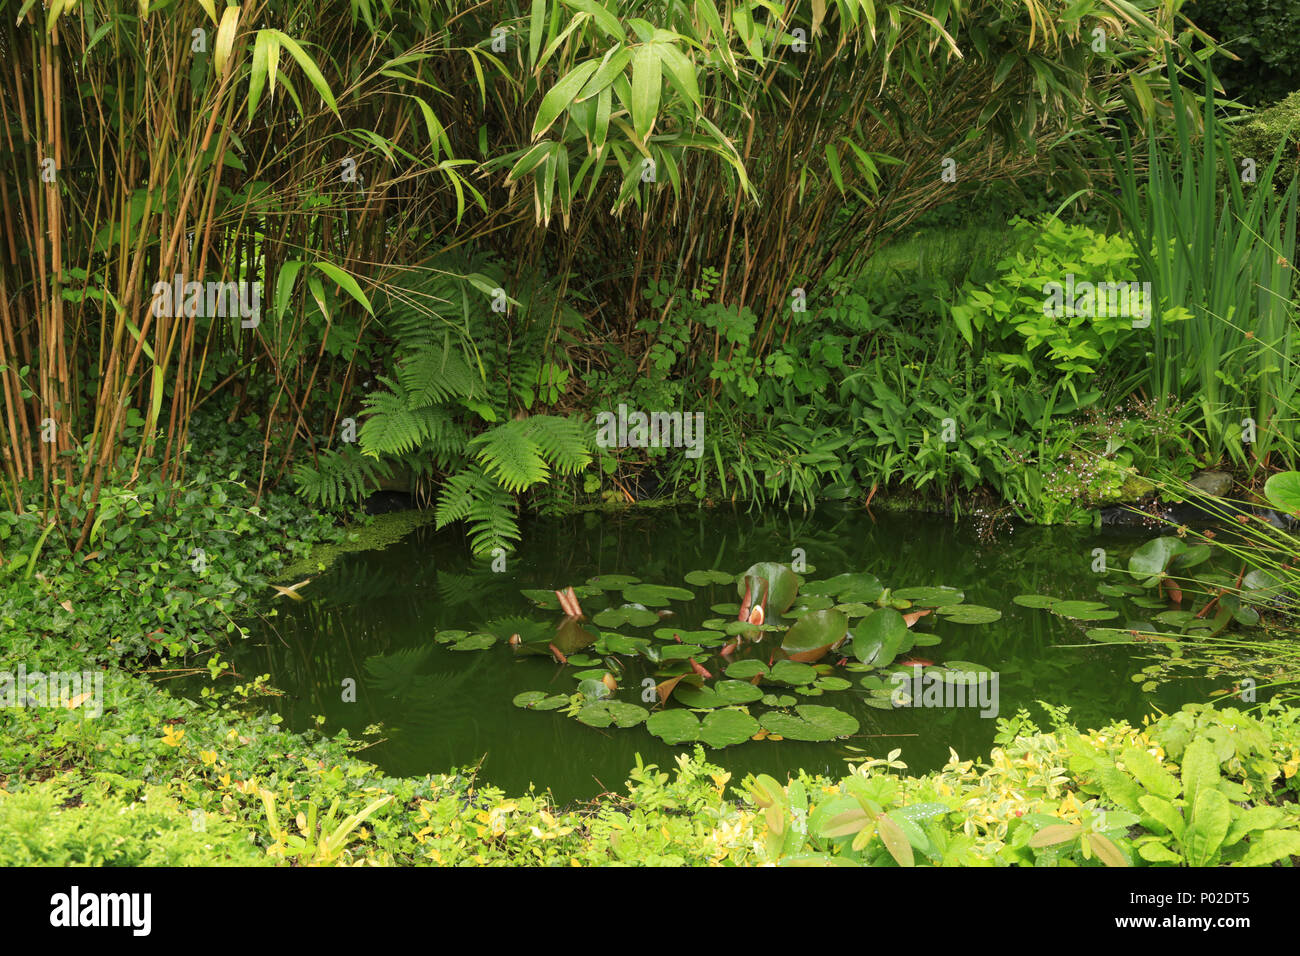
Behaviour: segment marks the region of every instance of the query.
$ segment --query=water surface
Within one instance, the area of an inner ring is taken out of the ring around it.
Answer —
[[[998,608],[1004,616],[993,624],[967,625],[929,618],[918,626],[943,638],[941,644],[912,652],[927,659],[973,661],[998,671],[1001,717],[1026,706],[1047,723],[1035,700],[1068,705],[1077,724],[1087,728],[1207,698],[1216,685],[1204,679],[1186,679],[1145,694],[1132,679],[1145,651],[1125,645],[1090,644],[1078,624],[1011,603],[1017,593],[1048,593],[1066,598],[1097,599],[1094,548],[1103,547],[1114,567],[1146,536],[1021,526],[984,541],[973,527],[928,515],[869,514],[859,509],[828,507],[809,514],[687,509],[527,520],[519,549],[501,573],[469,555],[460,530],[437,533],[426,527],[386,550],[348,555],[301,590],[303,602],[275,601],[278,612],[229,655],[241,676],[267,673],[286,696],[271,700],[294,730],[315,726],[315,715],[325,716],[324,729],[360,736],[369,725],[382,724],[382,741],[361,754],[394,775],[424,774],[479,764],[479,777],[514,793],[535,785],[565,802],[621,787],[637,756],[666,768],[687,746],[668,746],[641,728],[596,730],[556,712],[525,712],[510,703],[523,690],[572,693],[574,671],[543,657],[520,657],[503,643],[483,651],[457,652],[433,640],[439,628],[510,633],[518,617],[559,621],[559,612],[539,611],[519,590],[579,585],[596,574],[630,573],[647,582],[682,585],[686,571],[713,568],[739,573],[758,560],[789,561],[798,547],[818,579],[847,571],[869,571],[891,588],[943,584],[964,590],[967,602]],[[856,687],[808,701],[849,710],[862,724],[858,736],[838,742],[754,741],[709,753],[738,780],[747,772],[768,772],[782,779],[797,768],[839,775],[852,746],[878,757],[898,747],[911,772],[942,767],[953,748],[964,759],[987,753],[996,725],[972,708],[873,709]],[[697,600],[673,603],[674,620],[691,629],[711,616],[710,603],[737,601],[734,587],[695,588]],[[641,703],[635,668],[616,696]],[[342,700],[346,679],[356,681],[356,702]],[[650,629],[623,628],[619,632],[648,637]]]

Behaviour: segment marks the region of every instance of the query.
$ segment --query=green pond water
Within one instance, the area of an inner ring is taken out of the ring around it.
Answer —
[[[690,509],[528,520],[520,546],[501,572],[469,556],[461,534],[422,528],[386,550],[350,554],[301,589],[304,601],[275,600],[276,613],[254,628],[256,636],[225,653],[243,679],[266,672],[285,696],[267,700],[293,729],[309,729],[322,714],[326,733],[345,728],[356,738],[370,725],[382,724],[381,742],[360,754],[394,775],[415,775],[479,765],[479,778],[516,793],[534,784],[566,802],[621,788],[636,756],[665,768],[694,745],[669,746],[644,727],[594,729],[556,711],[529,711],[511,704],[522,691],[573,694],[579,667],[559,665],[547,655],[520,655],[504,641],[511,632],[558,625],[562,612],[539,609],[520,589],[578,586],[595,575],[629,574],[651,583],[683,586],[686,572],[708,568],[740,573],[758,561],[790,562],[796,547],[806,556],[808,580],[867,570],[891,588],[943,585],[963,590],[966,603],[999,609],[1001,619],[983,624],[958,623],[930,614],[913,629],[941,640],[902,657],[973,662],[997,671],[999,716],[1027,707],[1047,723],[1035,700],[1067,705],[1079,726],[1096,726],[1208,698],[1218,683],[1193,675],[1145,692],[1131,679],[1153,651],[1138,646],[1089,643],[1082,624],[1011,602],[1020,593],[1098,600],[1094,549],[1103,547],[1113,568],[1149,535],[1022,527],[983,541],[974,528],[937,516],[826,508],[805,514]],[[753,740],[709,753],[736,778],[761,770],[782,779],[797,768],[839,775],[853,749],[881,758],[896,747],[913,773],[941,767],[953,747],[964,760],[987,753],[996,724],[974,707],[912,707],[884,710],[869,706],[857,673],[837,672],[854,686],[799,702],[833,706],[854,715],[861,727],[851,738],[825,742]],[[621,634],[648,637],[659,626],[698,629],[714,603],[739,602],[734,583],[691,587],[697,597],[668,604],[674,615],[645,628],[617,627]],[[445,629],[495,632],[503,638],[486,650],[460,652],[434,640]],[[656,671],[639,658],[619,658],[627,667],[615,698],[641,705],[643,679]],[[615,590],[608,599],[582,598],[586,612],[623,601]],[[355,680],[356,702],[342,700],[347,679]],[[704,662],[718,676],[719,658]],[[207,677],[185,687],[195,694]]]

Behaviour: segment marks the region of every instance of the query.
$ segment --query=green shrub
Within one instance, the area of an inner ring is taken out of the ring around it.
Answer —
[[[1234,159],[1239,169],[1243,159],[1252,158],[1260,170],[1266,167],[1285,138],[1286,142],[1273,183],[1275,189],[1281,192],[1300,171],[1300,90],[1265,108],[1259,109],[1235,129],[1232,139],[1234,148]]]
[[[176,866],[267,865],[267,855],[220,815],[184,809],[165,786],[139,787],[133,799],[119,795],[121,788],[101,785],[74,796],[65,783],[56,779],[39,783],[15,793],[0,790],[0,866]]]

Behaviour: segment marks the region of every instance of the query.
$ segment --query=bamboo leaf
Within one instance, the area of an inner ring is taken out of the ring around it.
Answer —
[[[334,281],[355,300],[365,308],[367,312],[373,315],[374,311],[368,299],[353,276],[336,265],[322,261],[316,261],[313,265]]]

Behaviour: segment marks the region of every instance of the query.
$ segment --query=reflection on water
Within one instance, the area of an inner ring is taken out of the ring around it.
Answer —
[[[1096,600],[1093,548],[1107,548],[1112,567],[1141,540],[1069,529],[1020,528],[996,542],[981,541],[972,530],[938,516],[882,514],[874,518],[859,510],[824,508],[808,515],[688,509],[615,516],[597,514],[525,522],[523,543],[501,574],[468,555],[462,535],[422,529],[387,550],[350,555],[301,590],[303,602],[276,601],[279,612],[258,628],[259,636],[228,653],[240,674],[268,673],[287,696],[273,701],[293,729],[312,727],[317,713],[327,718],[323,729],[360,735],[369,724],[383,723],[385,741],[362,754],[393,775],[425,774],[482,763],[480,777],[513,793],[535,784],[566,801],[621,787],[636,755],[664,767],[687,748],[666,746],[643,728],[596,730],[554,712],[527,712],[511,706],[512,697],[525,690],[571,693],[574,671],[541,657],[517,657],[503,642],[485,651],[457,652],[433,642],[436,629],[488,630],[504,634],[518,629],[511,617],[558,622],[559,612],[538,611],[519,591],[579,584],[597,573],[629,573],[649,582],[682,585],[685,572],[706,567],[738,572],[761,560],[790,561],[793,549],[802,548],[818,579],[847,571],[869,571],[891,588],[941,584],[963,589],[967,602],[999,608],[1004,616],[992,624],[969,625],[939,620],[927,625],[943,643],[916,651],[929,659],[975,661],[999,672],[1001,717],[1040,700],[1067,705],[1080,726],[1098,726],[1121,716],[1135,721],[1154,707],[1166,711],[1209,695],[1213,683],[1190,679],[1145,694],[1129,677],[1141,666],[1132,646],[1088,644],[1079,627],[1050,614],[1012,604],[1011,598],[1027,591]],[[853,712],[862,726],[857,737],[835,743],[751,742],[709,754],[738,780],[748,771],[842,773],[848,744],[879,757],[898,747],[912,772],[941,767],[953,747],[964,759],[986,753],[996,725],[973,709],[918,708],[883,711],[865,706],[856,687],[812,700]],[[738,600],[733,587],[698,588],[695,602],[673,602],[678,621],[687,628],[712,615],[709,604]],[[618,698],[639,703],[639,681],[626,680]],[[348,678],[356,682],[356,703],[344,702],[342,687]]]

